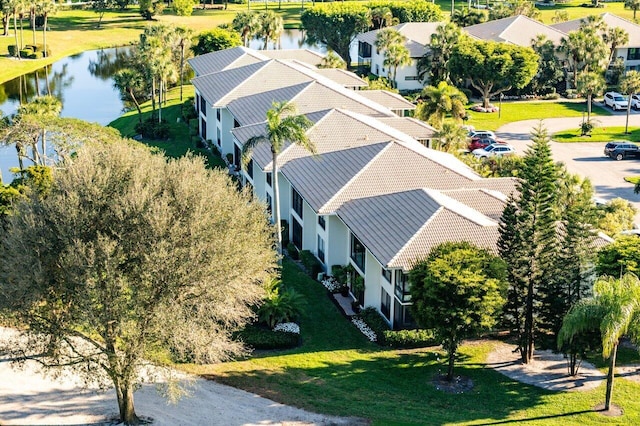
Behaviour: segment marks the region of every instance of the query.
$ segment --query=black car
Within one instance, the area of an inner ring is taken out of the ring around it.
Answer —
[[[640,147],[635,144],[627,142],[611,142],[606,144],[604,151],[605,155],[606,155],[613,159],[620,160],[632,157],[640,158]]]

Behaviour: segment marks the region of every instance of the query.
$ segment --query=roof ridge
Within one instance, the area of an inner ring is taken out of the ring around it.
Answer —
[[[341,194],[360,176],[364,173],[373,162],[379,157],[393,146],[393,142],[392,141],[388,142],[379,142],[387,145],[382,149],[368,161],[366,165],[364,166],[350,179],[331,197],[318,209],[318,214],[328,205],[329,205]]]
[[[497,222],[492,220],[479,211],[456,200],[443,193],[442,191],[424,188],[423,191],[435,201],[445,208],[462,217],[481,226],[498,226]]]

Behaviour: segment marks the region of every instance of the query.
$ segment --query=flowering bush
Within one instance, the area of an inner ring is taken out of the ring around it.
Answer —
[[[329,291],[333,293],[335,293],[340,292],[343,286],[342,284],[337,281],[334,277],[330,276],[322,280],[322,285]]]
[[[351,321],[369,340],[373,342],[377,341],[377,336],[375,332],[360,318],[354,317]]]
[[[273,329],[273,331],[278,331],[292,333],[296,334],[300,334],[300,329],[298,324],[291,322],[287,322],[283,323],[280,323],[276,325]]]

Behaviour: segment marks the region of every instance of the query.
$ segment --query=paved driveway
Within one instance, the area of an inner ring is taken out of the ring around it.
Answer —
[[[616,161],[603,155],[604,143],[563,143],[551,142],[554,159],[565,163],[569,171],[589,178],[593,184],[596,196],[608,200],[618,197],[629,200],[637,208],[639,213],[636,217],[636,223],[640,224],[640,194],[634,194],[632,185],[624,181],[624,177],[633,176],[640,176],[640,159],[635,159]],[[507,124],[496,131],[498,138],[503,139],[514,146],[519,153],[523,153],[530,142],[530,131],[538,124],[539,120],[527,120]],[[581,117],[544,119],[543,123],[550,134],[572,128],[577,128],[582,121]],[[617,112],[610,116],[598,116],[599,127],[616,126],[625,126],[626,112]],[[632,111],[629,120],[629,127],[640,127],[640,112]]]

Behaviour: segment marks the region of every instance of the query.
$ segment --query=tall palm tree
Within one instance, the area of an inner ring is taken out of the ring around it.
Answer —
[[[13,18],[13,24],[15,43],[16,48],[15,49],[15,56],[20,60],[20,53],[21,47],[19,43],[18,36],[17,20],[22,3],[22,0],[8,0],[8,5],[7,7],[10,11]]]
[[[622,78],[620,82],[620,90],[622,94],[626,95],[628,100],[628,104],[626,114],[625,133],[628,133],[628,128],[629,118],[631,106],[631,95],[640,92],[640,72],[633,70],[627,72]]]
[[[640,8],[640,0],[625,0],[624,3],[624,7],[633,10],[633,20],[636,21],[636,13]]]
[[[264,11],[260,16],[260,23],[258,33],[264,40],[264,45],[263,49],[267,51],[269,41],[277,42],[283,30],[283,18],[274,11]]]
[[[260,24],[260,19],[259,15],[255,12],[251,11],[243,11],[237,13],[232,22],[233,29],[239,32],[243,40],[244,47],[248,47],[251,39],[258,31]]]
[[[114,80],[114,86],[120,90],[122,94],[126,93],[134,104],[138,112],[138,118],[139,122],[142,122],[142,113],[141,108],[135,93],[145,87],[142,74],[138,70],[131,68],[125,68],[120,70],[113,76]]]
[[[389,68],[388,76],[394,87],[397,87],[396,77],[398,67],[410,65],[412,61],[409,50],[405,45],[407,38],[394,28],[388,27],[379,31],[376,36],[375,44],[377,49],[384,54],[383,66]]]
[[[603,357],[609,359],[605,403],[604,410],[610,410],[612,397],[615,365],[618,345],[621,337],[627,336],[637,345],[640,341],[640,281],[634,274],[625,274],[619,279],[608,277],[598,279],[594,285],[594,294],[592,298],[583,299],[573,306],[564,318],[562,327],[558,335],[558,346],[562,347],[565,343],[569,343],[581,334],[590,331],[599,330],[601,334],[602,350]]]
[[[40,0],[38,4],[38,8],[43,17],[43,56],[47,57],[47,38],[46,38],[48,23],[48,17],[54,14],[57,9],[57,4],[52,0]]]
[[[438,26],[435,32],[430,39],[430,47],[422,58],[418,62],[418,75],[424,81],[429,78],[431,84],[435,84],[441,81],[445,81],[451,83],[447,65],[454,47],[463,41],[466,36],[462,31],[460,27],[452,22]]]
[[[371,9],[370,14],[373,26],[376,29],[381,29],[389,26],[394,25],[394,19],[393,14],[389,7],[384,6],[382,7],[378,7]]]
[[[178,48],[180,52],[180,78],[180,100],[182,103],[183,97],[184,69],[185,56],[185,52],[189,51],[189,46],[191,45],[192,39],[194,33],[192,29],[181,26],[176,27],[173,35],[173,39],[175,44]]]
[[[274,101],[271,108],[266,113],[266,135],[255,136],[247,140],[242,147],[243,164],[248,164],[253,150],[258,144],[265,143],[269,144],[272,156],[272,169],[273,207],[273,218],[276,226],[277,246],[278,255],[282,255],[282,234],[279,201],[278,169],[277,158],[287,142],[296,144],[315,154],[316,150],[315,145],[309,138],[305,132],[313,125],[304,115],[295,115],[297,111],[295,104],[287,101],[280,102]]]
[[[444,119],[447,114],[451,115],[454,120],[460,122],[466,115],[466,105],[468,101],[467,96],[454,86],[451,86],[442,80],[437,86],[426,86],[423,90],[420,96],[422,101],[417,106],[415,115],[420,119],[428,122],[437,129],[441,129]]]
[[[579,93],[587,98],[587,120],[589,123],[592,109],[592,99],[593,95],[597,95],[603,91],[606,87],[605,79],[601,73],[583,71],[578,76],[576,89]]]
[[[629,36],[628,32],[623,29],[619,27],[612,27],[614,28],[609,28],[603,37],[605,42],[607,43],[610,49],[609,61],[608,62],[609,64],[613,61],[615,53],[616,48],[624,45],[629,42]]]

